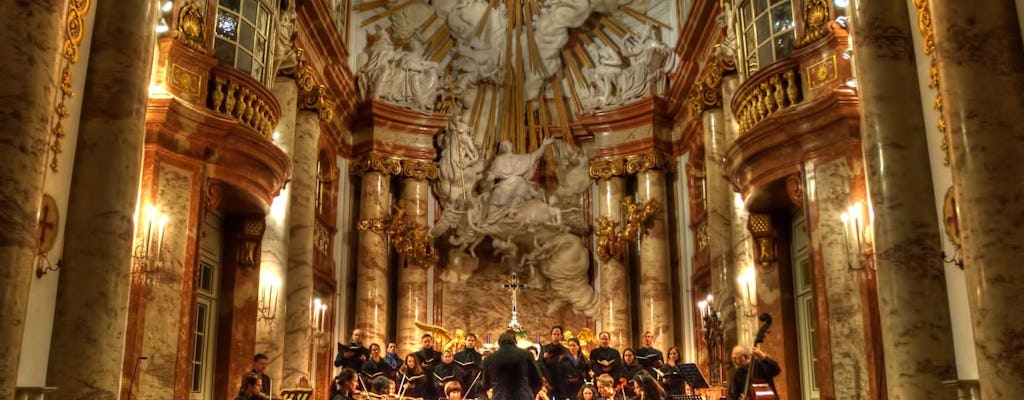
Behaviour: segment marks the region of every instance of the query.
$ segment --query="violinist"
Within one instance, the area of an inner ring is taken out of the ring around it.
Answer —
[[[598,400],[597,395],[597,390],[595,386],[591,384],[584,384],[580,389],[577,394],[575,398],[577,400]]]
[[[740,396],[746,392],[747,374],[753,359],[754,363],[753,372],[750,378],[750,382],[761,381],[767,382],[772,391],[777,394],[777,391],[774,384],[774,377],[780,374],[781,369],[778,363],[765,355],[761,350],[755,347],[753,348],[741,345],[738,345],[733,348],[731,356],[734,365],[737,369],[734,373],[729,385],[728,400],[738,400]]]
[[[601,374],[595,379],[598,392],[598,396],[600,400],[609,400],[615,397],[615,380],[610,374]]]
[[[242,378],[242,383],[238,394],[235,398],[235,400],[265,400],[269,398],[262,393],[260,386],[261,386],[261,381],[260,376],[251,372],[246,374]]]
[[[461,384],[457,381],[448,381],[444,386],[444,392],[446,400],[462,400],[462,389]]]
[[[645,372],[641,372],[636,377],[633,385],[634,391],[638,400],[668,400],[668,396],[655,378],[651,375]]]
[[[329,398],[332,400],[355,400],[357,394],[359,383],[358,373],[354,370],[349,368],[343,368],[339,374],[334,379],[333,385],[331,387]]]

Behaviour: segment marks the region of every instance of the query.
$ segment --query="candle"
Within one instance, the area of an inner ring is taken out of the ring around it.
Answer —
[[[168,215],[162,215],[159,222],[158,237],[158,245],[155,259],[159,260],[161,255],[165,230],[168,220]]]
[[[152,206],[147,206],[146,229],[146,238],[144,244],[144,255],[148,257],[151,243],[153,226],[153,222],[155,215],[155,211]]]
[[[842,213],[840,217],[843,225],[844,241],[846,250],[846,254],[849,259],[851,255],[850,252],[850,232],[849,234],[850,227],[850,223],[848,213]]]

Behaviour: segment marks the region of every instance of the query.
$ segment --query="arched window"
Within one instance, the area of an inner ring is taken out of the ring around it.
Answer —
[[[792,4],[790,0],[747,0],[739,3],[740,24],[742,32],[743,68],[744,73],[749,76],[758,70],[790,54],[793,47],[795,36],[795,21],[793,15]]]
[[[267,67],[270,62],[270,35],[274,9],[264,0],[220,0],[218,4],[216,24],[215,54],[220,64],[230,65],[236,68],[250,73],[253,78],[261,82],[267,82]]]

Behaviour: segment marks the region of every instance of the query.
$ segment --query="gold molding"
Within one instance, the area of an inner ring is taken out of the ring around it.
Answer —
[[[721,77],[736,73],[736,68],[735,63],[732,59],[719,58],[717,57],[706,65],[704,70],[700,74],[687,100],[687,106],[690,118],[699,123],[703,112],[709,109],[719,108],[723,107],[721,91]]]
[[[61,93],[57,98],[54,110],[57,116],[51,128],[51,140],[49,148],[51,155],[50,169],[54,172],[58,172],[58,157],[63,151],[61,142],[65,135],[63,121],[69,114],[66,103],[67,98],[73,96],[72,87],[73,83],[72,66],[78,61],[79,47],[85,32],[85,18],[88,12],[91,0],[72,0],[68,2],[65,23],[64,41],[62,55],[63,59],[61,76],[59,86]]]
[[[673,158],[668,154],[662,151],[653,149],[644,153],[633,155],[613,157],[597,160],[592,160],[588,169],[589,176],[593,179],[608,179],[615,176],[620,176],[631,175],[657,169],[664,169],[669,172],[674,171],[675,167]]]
[[[205,17],[199,7],[193,0],[189,0],[184,4],[179,12],[178,23],[177,29],[181,34],[182,42],[185,46],[201,53],[206,53],[206,36]]]
[[[936,45],[930,10],[930,0],[913,0],[918,12],[917,18],[918,28],[922,38],[922,43],[923,51],[929,58],[929,88],[934,89],[936,93],[933,107],[938,113],[937,129],[942,136],[940,147],[944,156],[943,165],[948,167],[950,164],[950,155],[949,140],[946,127],[946,121],[943,106],[943,100],[940,88],[940,84],[937,58],[935,52]]]
[[[838,75],[836,61],[836,55],[834,54],[830,57],[808,66],[806,71],[808,79],[808,85],[810,90],[813,90],[823,86],[830,82],[836,80]]]
[[[300,92],[299,99],[299,109],[316,112],[321,122],[330,122],[333,117],[334,109],[335,105],[334,101],[329,98],[326,91],[326,86],[322,85],[318,85],[312,91]]]
[[[625,219],[625,223],[613,221],[604,216],[598,218],[595,234],[597,241],[596,251],[599,259],[603,262],[613,259],[621,260],[625,253],[625,249],[629,242],[643,236],[647,232],[644,228],[661,208],[657,200],[650,200],[644,203],[636,203],[631,196],[625,196],[621,202]]]
[[[805,4],[803,10],[803,15],[804,33],[801,41],[801,45],[805,45],[824,36],[827,30],[827,27],[830,20],[828,4],[825,0],[808,0]]]
[[[402,175],[410,178],[417,179],[436,180],[439,175],[439,168],[435,162],[410,159],[370,152],[352,163],[349,168],[350,175],[361,175],[367,172],[380,172],[386,175]]]
[[[402,175],[419,180],[436,180],[439,176],[439,169],[436,163],[416,160],[411,160],[403,159],[401,162],[401,171]]]
[[[425,268],[436,266],[439,260],[439,255],[432,245],[428,232],[427,226],[418,223],[405,216],[404,210],[397,206],[393,206],[390,215],[380,218],[362,219],[357,224],[359,231],[370,231],[382,235],[387,236],[390,244],[400,256],[404,257],[406,265],[410,265]]]

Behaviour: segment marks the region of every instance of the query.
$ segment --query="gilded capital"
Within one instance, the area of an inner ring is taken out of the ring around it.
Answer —
[[[351,164],[349,170],[350,174],[355,175],[361,175],[370,172],[379,172],[388,175],[396,175],[402,173],[402,159],[383,155],[371,152],[366,154]]]
[[[322,85],[318,85],[313,90],[305,92],[300,92],[299,101],[299,109],[316,112],[322,122],[330,122],[333,117],[335,103],[330,99],[326,93],[326,86]]]
[[[625,158],[618,158],[595,160],[590,162],[588,170],[589,174],[592,179],[608,179],[615,176],[621,176],[625,174]]]
[[[735,62],[730,59],[717,57],[708,63],[700,74],[687,100],[687,107],[689,111],[691,119],[695,121],[700,121],[701,115],[705,110],[722,107],[721,85],[722,77],[736,73],[736,69]]]
[[[422,180],[436,180],[439,175],[439,169],[437,164],[433,162],[422,161],[418,160],[409,160],[403,159],[401,162],[401,171],[402,175],[415,179]]]
[[[664,169],[668,171],[672,170],[674,166],[671,157],[663,152],[658,150],[651,150],[641,154],[627,157],[625,165],[627,174],[635,174],[645,172],[651,170]]]

